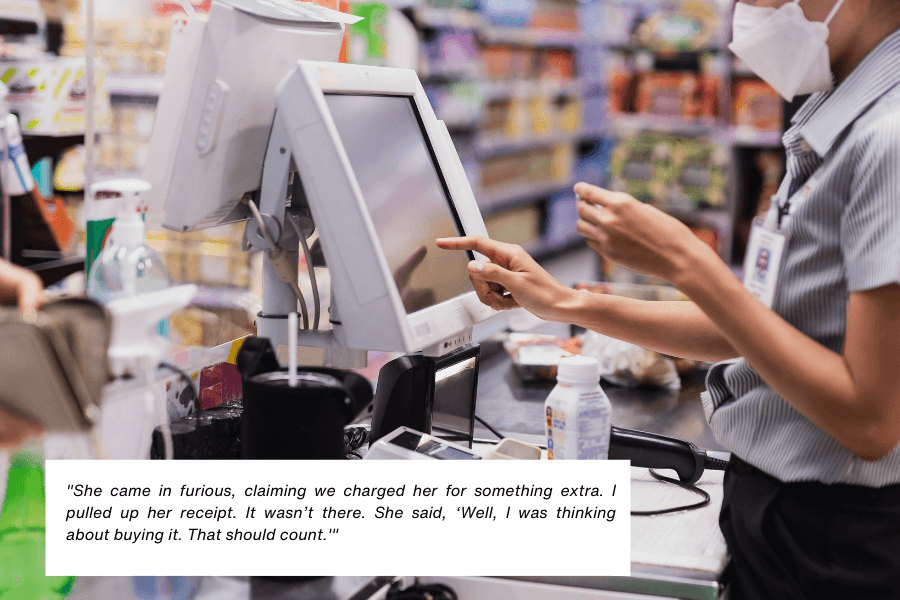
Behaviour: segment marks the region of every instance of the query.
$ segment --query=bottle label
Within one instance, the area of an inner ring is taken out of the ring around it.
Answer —
[[[597,389],[580,395],[578,407],[578,460],[605,460],[608,454],[609,436],[610,408],[605,395],[601,390]]]
[[[7,195],[12,196],[23,195],[33,190],[35,186],[22,140],[5,150],[0,155],[2,167],[2,177],[3,185],[7,187]]]

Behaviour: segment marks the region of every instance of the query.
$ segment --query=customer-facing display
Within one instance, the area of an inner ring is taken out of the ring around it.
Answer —
[[[442,173],[435,165],[434,151],[422,132],[419,116],[411,97],[367,95],[326,94],[325,98],[357,180],[388,264],[398,288],[405,310],[409,314],[471,291],[464,254],[441,251],[435,245],[435,238],[458,236],[462,230]]]

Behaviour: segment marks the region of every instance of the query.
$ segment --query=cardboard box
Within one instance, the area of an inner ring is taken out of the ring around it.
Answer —
[[[83,134],[85,125],[85,62],[83,58],[50,57],[37,60],[18,61],[10,62],[0,78],[10,90],[7,100],[10,110],[18,115],[24,135],[43,135],[58,136]],[[95,121],[98,131],[108,130],[110,119],[110,107],[108,95],[105,90],[104,79],[107,72],[106,62],[95,61]]]

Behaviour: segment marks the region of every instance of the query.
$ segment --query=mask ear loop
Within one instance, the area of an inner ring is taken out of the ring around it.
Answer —
[[[832,21],[836,14],[843,4],[845,0],[838,0],[834,7],[832,9],[827,17],[823,23],[827,26]]]
[[[838,0],[826,18],[824,22],[825,26],[829,25],[844,2],[844,0]],[[799,5],[801,0],[793,0],[794,3]]]

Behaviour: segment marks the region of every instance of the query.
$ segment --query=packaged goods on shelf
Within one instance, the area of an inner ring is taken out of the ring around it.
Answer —
[[[6,100],[11,111],[17,113],[25,135],[39,135],[58,136],[83,134],[85,122],[85,83],[84,78],[85,60],[78,58],[43,57],[33,61],[14,61],[6,63],[3,78],[10,92]],[[104,87],[104,79],[107,73],[106,65],[101,61],[95,61],[95,116],[98,130],[105,130],[109,125],[109,99]]]
[[[729,160],[727,151],[711,141],[700,138],[695,139],[647,133],[623,138],[612,154],[610,169],[611,188],[618,191],[624,191],[641,200],[665,209],[684,211],[723,206],[725,202],[725,168]]]
[[[677,3],[671,0],[606,3],[603,15],[608,24],[603,31],[617,42],[626,45],[636,45],[660,52],[692,51],[721,44],[724,40],[725,28],[721,25],[725,21],[716,4],[709,0],[683,0]]]
[[[761,80],[740,78],[733,81],[733,108],[732,113],[733,125],[740,129],[749,129],[755,131],[764,131],[777,132],[781,130],[783,125],[783,108],[782,99],[773,88]]]
[[[491,239],[507,243],[523,245],[535,244],[541,237],[541,232],[542,211],[540,207],[535,205],[527,205],[492,215],[488,215],[485,219],[485,225]]]
[[[152,133],[155,116],[155,107],[147,105],[132,104],[130,105],[118,105],[113,107],[110,128],[110,134],[133,138],[149,142]]]
[[[538,55],[538,68],[537,76],[541,79],[550,79],[563,80],[575,78],[575,58],[571,49],[556,49],[551,48],[541,50]]]
[[[555,122],[555,112],[551,106],[551,102],[548,97],[539,95],[531,98],[528,103],[528,107],[530,127],[529,128],[531,133],[537,136],[543,136],[549,134],[557,129]]]
[[[253,325],[251,317],[245,309],[234,307],[204,306],[192,306],[177,312],[170,319],[170,336],[175,344],[199,347],[213,347],[249,335],[255,335],[256,329]]]
[[[572,172],[573,152],[571,147],[559,146],[547,146],[488,158],[481,163],[481,191],[492,192],[523,186],[533,187],[550,183],[562,185],[569,182]]]
[[[248,288],[251,284],[251,267],[252,253],[242,252],[241,245],[244,224],[239,223],[211,229],[188,233],[179,233],[167,231],[149,231],[146,242],[161,254],[171,277],[174,282],[188,282],[213,288]]]
[[[519,27],[525,27],[531,22],[533,13],[535,9],[535,0],[481,0],[480,5],[480,9],[489,23],[500,26]]]
[[[112,73],[121,74],[164,73],[165,55],[168,49],[172,24],[172,17],[152,17],[140,21],[126,20],[101,20],[96,23],[94,44],[96,55],[106,61]],[[83,21],[79,16],[72,16],[65,22],[63,53],[70,56],[84,56],[84,43],[85,29]]]
[[[576,96],[564,96],[555,98],[551,105],[551,112],[554,118],[555,126],[556,130],[564,132],[576,133],[582,130],[583,110],[583,102]]]
[[[725,203],[725,168],[729,160],[728,153],[719,146],[706,140],[697,139],[695,140],[676,140],[673,152],[675,158],[673,180],[671,185],[669,202],[671,206],[688,210],[695,208],[722,207]]]
[[[537,29],[546,29],[566,31],[575,31],[579,29],[578,7],[579,2],[571,0],[535,0],[530,26]]]
[[[430,36],[423,41],[422,52],[430,64],[452,66],[456,69],[463,65],[470,65],[477,68],[480,53],[475,32],[469,29],[459,29],[447,27],[436,28]]]
[[[613,115],[632,113],[679,119],[687,123],[699,120],[704,122],[713,123],[723,112],[720,107],[723,87],[722,76],[715,72],[692,72],[660,71],[636,72],[620,60],[612,63],[607,76],[609,91],[609,112]]]
[[[482,117],[482,99],[478,83],[470,81],[456,81],[443,85],[423,85],[437,117],[437,118],[445,122],[449,129],[460,128],[472,128],[478,125]]]
[[[687,120],[700,119],[714,120],[719,114],[719,100],[721,85],[719,79],[713,76],[693,73],[661,72],[652,72],[639,74],[634,110],[635,113],[682,118]]]
[[[481,53],[484,75],[490,80],[520,80],[532,78],[537,60],[537,52],[534,48],[528,47],[503,44],[486,44],[482,46]]]
[[[481,130],[483,135],[492,136],[507,135],[507,124],[511,110],[511,99],[507,98],[488,100],[484,105],[482,116],[482,125]]]

